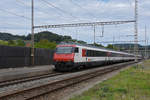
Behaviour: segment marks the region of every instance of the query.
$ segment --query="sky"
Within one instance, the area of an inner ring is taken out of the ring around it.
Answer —
[[[34,26],[41,25],[63,24],[70,23],[94,22],[100,21],[102,22],[105,21],[115,21],[134,20],[134,0],[34,0],[34,6],[35,10],[34,17]],[[0,5],[0,32],[8,32],[17,35],[28,35],[31,31],[31,0],[1,0]],[[134,41],[134,23],[128,23],[128,24],[104,26],[104,31],[102,26],[96,26],[96,42],[98,43],[113,41]],[[94,35],[93,37],[94,31],[93,33],[94,29],[91,25],[90,27],[79,27],[51,29],[35,29],[35,32],[45,31],[49,31],[62,35],[67,35],[72,36],[73,39],[76,39],[85,41],[89,43],[93,43]],[[149,27],[150,21],[149,22],[150,16],[150,0],[139,0],[138,7],[138,37],[139,41],[144,40],[145,40],[145,24],[147,28],[147,39],[150,39],[149,33],[150,29]],[[140,44],[145,45],[145,43],[143,42],[139,42]],[[103,36],[102,38],[102,34],[103,32]],[[105,45],[105,43],[102,44]],[[116,42],[119,43],[121,42]]]

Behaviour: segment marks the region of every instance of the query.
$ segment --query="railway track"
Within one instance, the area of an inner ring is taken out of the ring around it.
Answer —
[[[52,72],[52,73],[40,75],[41,76],[36,76],[24,78],[11,80],[6,81],[2,82],[0,82],[0,87],[2,87],[15,84],[21,83],[29,81],[36,80],[48,77],[53,77],[54,76],[61,75],[64,73],[60,73]]]
[[[53,91],[61,89],[78,83],[92,78],[98,76],[108,73],[121,68],[129,65],[134,64],[134,62],[129,62],[127,63],[123,63],[109,66],[105,67],[96,68],[91,70],[89,70],[73,73],[62,75],[52,77],[47,81],[41,84],[36,84],[30,87],[28,87],[16,90],[12,91],[14,90],[10,91],[0,92],[0,100],[29,100],[42,95],[48,93],[52,92]]]

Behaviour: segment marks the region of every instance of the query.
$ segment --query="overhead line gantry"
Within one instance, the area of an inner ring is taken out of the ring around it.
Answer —
[[[34,26],[34,28],[56,28],[69,27],[75,27],[88,26],[93,26],[106,25],[115,25],[120,24],[133,23],[136,21],[134,20],[129,20],[125,21],[115,21],[101,22],[96,22],[82,23],[77,23],[67,24],[63,24],[49,25],[44,25],[38,26]]]

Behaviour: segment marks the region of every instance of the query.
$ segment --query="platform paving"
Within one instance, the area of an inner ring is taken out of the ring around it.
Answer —
[[[26,77],[38,76],[39,75],[51,73],[54,69],[54,66],[52,65],[44,65],[40,66],[28,67],[17,68],[14,68],[0,69],[0,82],[2,82],[15,79],[28,78]]]

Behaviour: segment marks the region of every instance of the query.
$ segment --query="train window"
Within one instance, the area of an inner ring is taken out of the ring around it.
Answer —
[[[91,57],[94,57],[94,52],[95,51],[91,50]]]
[[[96,55],[95,56],[99,57],[103,57],[107,56],[107,52],[100,51],[96,51]]]
[[[97,51],[94,51],[94,57],[98,56],[97,55]]]
[[[88,56],[91,57],[92,57],[92,51],[90,50],[88,50]]]
[[[88,57],[102,57],[107,56],[107,53],[102,51],[97,51],[91,50],[87,50],[86,55]]]
[[[73,48],[71,47],[59,47],[56,49],[56,53],[61,54],[72,53],[73,52]]]
[[[107,52],[102,52],[103,56],[107,56]]]
[[[87,50],[87,57],[93,57],[93,55],[94,51],[90,50]]]
[[[80,52],[79,51],[79,48],[76,47],[74,51],[76,53]]]
[[[116,53],[112,53],[112,56],[110,57],[115,57],[116,55]]]
[[[118,53],[117,52],[116,57],[120,57],[120,54]]]
[[[87,50],[86,54],[87,52],[86,56],[89,57],[91,56],[91,50]]]

